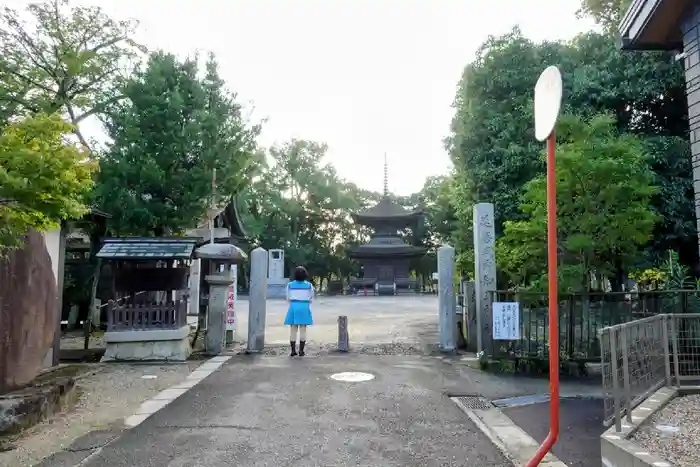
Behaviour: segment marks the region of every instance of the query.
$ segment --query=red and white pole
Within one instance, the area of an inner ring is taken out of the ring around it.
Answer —
[[[538,466],[557,441],[560,429],[559,347],[558,278],[557,208],[556,197],[556,134],[555,129],[561,105],[562,91],[561,75],[557,67],[550,66],[542,72],[535,87],[535,130],[536,138],[541,141],[546,140],[547,156],[546,160],[547,204],[547,247],[548,257],[549,351],[550,407],[550,427],[548,435],[535,454],[525,466],[534,467]]]

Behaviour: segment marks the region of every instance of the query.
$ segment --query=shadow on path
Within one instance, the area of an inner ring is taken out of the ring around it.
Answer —
[[[605,431],[602,424],[603,414],[603,399],[580,398],[578,399],[562,399],[560,409],[560,436],[553,449],[553,454],[570,467],[600,467],[601,463],[600,452],[600,435]],[[530,405],[503,409],[504,413],[538,442],[542,442],[546,437],[549,431],[549,403],[539,403]]]

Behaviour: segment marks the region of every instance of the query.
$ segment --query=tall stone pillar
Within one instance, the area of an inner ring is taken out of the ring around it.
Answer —
[[[477,345],[478,351],[485,350],[490,353],[492,346],[492,312],[491,308],[492,294],[497,288],[496,277],[495,242],[495,231],[494,206],[490,203],[479,203],[473,207],[473,226],[475,261],[475,291],[476,297]]]
[[[455,350],[455,329],[456,307],[454,288],[455,252],[453,247],[446,244],[439,248],[437,253],[438,271],[439,325],[440,350],[446,352],[451,352]]]
[[[686,89],[688,101],[688,111],[690,130],[690,138],[692,159],[696,220],[698,228],[698,235],[700,236],[700,5],[696,5],[689,13],[688,18],[682,26],[684,38]],[[700,237],[699,238],[699,249],[700,247]]]
[[[268,258],[268,251],[259,247],[252,251],[251,256],[250,288],[249,297],[249,310],[248,329],[247,350],[250,352],[259,352],[263,350],[264,346],[264,340],[266,316],[267,282]]]

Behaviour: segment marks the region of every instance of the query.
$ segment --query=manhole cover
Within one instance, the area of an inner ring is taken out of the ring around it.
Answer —
[[[331,375],[331,378],[337,381],[350,382],[364,382],[372,380],[375,376],[369,373],[357,372],[342,372]]]
[[[482,397],[476,396],[461,396],[456,398],[466,409],[484,410],[493,408],[493,405],[486,399]]]

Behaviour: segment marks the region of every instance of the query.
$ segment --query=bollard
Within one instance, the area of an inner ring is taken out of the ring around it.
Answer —
[[[349,352],[349,344],[348,321],[347,316],[338,316],[338,351],[343,352]]]

